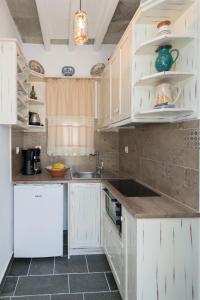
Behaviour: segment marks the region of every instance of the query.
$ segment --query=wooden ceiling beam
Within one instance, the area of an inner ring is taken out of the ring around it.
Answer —
[[[72,5],[72,0],[69,0],[69,13],[68,17],[69,21],[68,27],[69,25],[69,42],[68,49],[71,51],[73,51],[75,47],[74,39],[73,34],[74,34],[73,29],[73,23],[74,13]]]
[[[100,49],[103,42],[103,40],[108,29],[110,23],[117,7],[119,0],[108,0],[110,1],[104,0],[104,2],[102,8],[102,12],[101,12],[97,26],[97,31],[95,36],[94,49],[94,50],[98,51]]]
[[[46,15],[47,15],[48,7],[48,1],[42,0],[35,0],[35,1],[37,8],[40,25],[43,39],[44,46],[47,51],[50,51],[51,47],[51,43],[49,35],[47,20]]]

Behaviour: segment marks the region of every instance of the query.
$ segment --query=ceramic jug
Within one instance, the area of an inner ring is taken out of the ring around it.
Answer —
[[[168,108],[174,108],[175,106],[175,104],[178,100],[181,94],[181,89],[168,83],[160,83],[156,88],[156,103],[154,107],[155,108],[165,107]],[[174,91],[178,90],[176,98],[174,100],[173,93]]]
[[[156,51],[158,54],[158,56],[155,63],[156,70],[159,72],[165,71],[169,71],[174,63],[175,63],[179,56],[179,50],[177,49],[170,49],[173,47],[170,45],[163,45],[165,46],[160,46]],[[172,57],[172,53],[174,52],[176,53],[176,57],[174,58]]]

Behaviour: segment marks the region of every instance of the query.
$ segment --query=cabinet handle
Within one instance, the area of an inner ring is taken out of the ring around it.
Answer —
[[[42,195],[35,195],[35,198],[42,198]]]

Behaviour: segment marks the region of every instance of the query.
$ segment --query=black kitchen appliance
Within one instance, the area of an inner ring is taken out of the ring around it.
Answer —
[[[122,209],[121,205],[117,199],[111,194],[109,190],[105,188],[104,190],[105,194],[105,205],[107,213],[117,228],[119,233],[120,234],[121,234],[122,228],[122,220],[121,222],[122,214]]]
[[[41,168],[40,153],[40,149],[38,148],[28,148],[30,149],[26,149],[22,150],[23,163],[22,166],[22,174],[25,175],[29,175],[40,174],[41,172]]]

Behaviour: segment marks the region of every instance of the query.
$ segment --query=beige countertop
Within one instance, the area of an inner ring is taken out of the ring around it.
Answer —
[[[160,195],[160,197],[125,197],[119,192],[105,179],[104,184],[118,201],[128,210],[130,214],[137,218],[181,218],[200,217],[200,213],[197,211],[184,205],[179,202],[174,200],[171,198],[166,196],[146,185],[145,186],[149,187]]]
[[[73,182],[103,182],[104,184],[123,206],[136,218],[181,218],[200,217],[200,213],[197,211],[184,205],[177,201],[160,193],[160,192],[154,189],[153,190],[162,196],[158,197],[125,197],[116,189],[109,183],[108,179],[116,179],[121,177],[108,173],[104,173],[101,177],[93,179],[72,179],[69,171],[64,178],[59,178],[51,177],[45,170],[42,174],[30,176],[26,176],[21,174],[18,175],[13,178],[13,184],[63,184]],[[152,189],[152,188],[140,182],[142,184]]]

